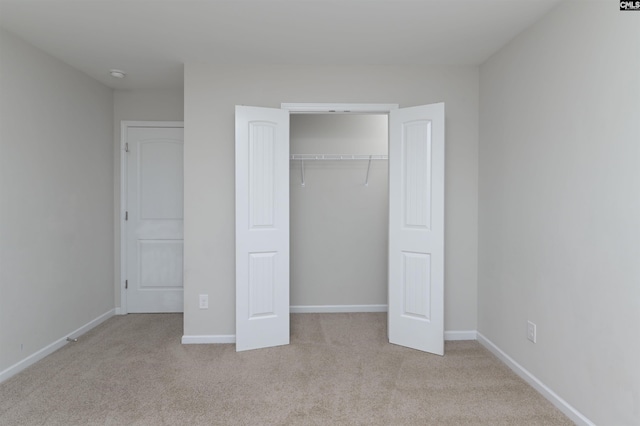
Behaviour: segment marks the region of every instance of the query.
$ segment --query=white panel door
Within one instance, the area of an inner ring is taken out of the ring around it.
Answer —
[[[388,326],[389,342],[396,344],[440,355],[444,354],[444,146],[444,103],[400,109],[390,111],[389,170],[389,297]]]
[[[126,244],[127,311],[131,313],[176,312],[183,312],[183,128],[147,127],[128,127],[126,136],[128,145],[127,162],[127,197]]]
[[[236,106],[236,308],[236,350],[240,351],[289,344],[289,132],[289,115],[287,111],[265,108]]]

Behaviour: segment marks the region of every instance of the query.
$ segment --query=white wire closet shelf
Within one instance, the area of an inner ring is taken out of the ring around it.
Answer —
[[[371,164],[372,160],[388,160],[388,155],[367,155],[333,154],[292,154],[290,157],[291,160],[299,160],[301,164],[300,170],[301,172],[301,186],[306,186],[305,177],[305,168],[304,163],[305,161],[329,160],[333,161],[348,160],[367,160],[368,162],[366,177],[364,185],[368,187]]]
[[[357,160],[388,160],[388,155],[362,155],[340,154],[292,154],[290,157],[291,160]]]

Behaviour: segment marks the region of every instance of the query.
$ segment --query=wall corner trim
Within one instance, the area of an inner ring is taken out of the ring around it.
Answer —
[[[115,313],[115,309],[112,309],[90,321],[86,324],[75,330],[66,334],[62,337],[6,369],[0,373],[0,383],[1,383],[54,352],[67,344],[67,337],[75,338],[89,331],[113,316]]]
[[[596,426],[589,419],[569,404],[541,381],[518,363],[491,341],[479,332],[477,332],[477,341],[486,348],[543,396],[548,400],[562,412],[579,426]]]
[[[234,344],[236,341],[236,335],[183,335],[181,341],[182,344]]]

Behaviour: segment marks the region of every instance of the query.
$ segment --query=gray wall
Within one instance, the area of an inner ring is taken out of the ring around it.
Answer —
[[[114,90],[113,127],[114,136],[113,147],[114,175],[114,224],[115,232],[114,255],[114,271],[115,303],[116,307],[121,307],[120,298],[121,275],[120,268],[120,227],[121,197],[120,192],[121,178],[121,121],[183,121],[184,113],[184,91],[180,89],[174,89],[154,90],[148,89],[146,90]]]
[[[113,175],[112,146],[113,100],[112,91],[83,74],[4,31],[0,30],[0,170],[0,371],[4,370],[114,308],[113,273]]]
[[[479,331],[594,423],[605,425],[640,425],[640,343],[638,329],[640,322],[640,64],[640,13],[619,11],[617,2],[564,3],[481,66],[481,103],[479,219]],[[537,323],[538,339],[536,345],[526,340],[526,320]]]
[[[305,161],[305,187],[301,186],[301,161],[291,161],[290,180],[290,246],[291,256],[290,301],[293,306],[337,305],[387,305],[388,193],[388,163],[383,161],[372,161],[368,186],[364,186],[368,161]],[[388,117],[384,115],[338,115],[294,114],[290,118],[290,153],[295,154],[355,154],[388,155]]]
[[[478,69],[472,66],[448,67],[428,66],[416,67],[376,66],[357,67],[341,66],[220,66],[190,63],[185,66],[185,335],[235,335],[235,290],[234,127],[234,106],[238,104],[280,108],[280,102],[321,102],[398,103],[404,107],[445,101],[446,105],[446,134],[445,330],[476,330],[477,221]],[[206,310],[197,309],[198,294],[209,294],[210,308]]]

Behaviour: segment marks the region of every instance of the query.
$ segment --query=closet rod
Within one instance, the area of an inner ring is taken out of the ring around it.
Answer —
[[[388,155],[353,155],[331,154],[290,154],[290,160],[330,160],[334,161],[338,160],[388,160]]]

